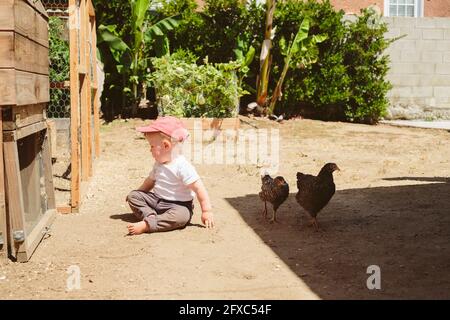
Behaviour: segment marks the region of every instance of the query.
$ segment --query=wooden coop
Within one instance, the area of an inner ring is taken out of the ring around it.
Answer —
[[[0,137],[0,159],[4,160],[0,168],[0,258],[10,257],[19,262],[28,261],[47,231],[58,211],[67,213],[78,209],[83,192],[83,188],[93,171],[93,158],[99,155],[99,98],[97,93],[96,64],[95,16],[91,0],[75,0],[65,1],[65,7],[69,12],[68,24],[70,32],[70,80],[68,84],[70,92],[71,191],[71,200],[69,204],[56,204],[54,177],[52,166],[52,145],[50,137],[53,133],[46,112],[50,98],[49,45],[48,23],[49,15],[42,1],[36,0],[0,0],[0,126],[2,133]]]
[[[48,17],[44,8],[39,1],[7,0],[0,0],[0,96],[2,137],[1,152],[4,166],[0,166],[0,233],[0,249],[3,256],[9,255],[18,261],[27,261],[43,237],[47,227],[51,224],[56,212],[52,174],[49,135],[45,118],[45,110],[49,97],[48,42]]]

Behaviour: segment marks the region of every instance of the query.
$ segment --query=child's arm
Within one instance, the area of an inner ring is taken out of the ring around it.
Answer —
[[[208,228],[214,227],[214,221],[213,217],[212,208],[208,194],[205,187],[202,182],[200,178],[198,180],[188,186],[191,190],[195,192],[199,201],[202,210],[202,214],[201,219],[203,224]]]
[[[144,191],[144,192],[148,192],[153,188],[155,184],[155,180],[154,180],[149,177],[147,177],[142,184],[137,190]]]

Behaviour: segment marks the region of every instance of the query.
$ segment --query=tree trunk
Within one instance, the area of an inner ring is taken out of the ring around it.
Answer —
[[[257,104],[263,107],[266,103],[268,92],[268,86],[270,70],[272,41],[271,39],[273,19],[273,15],[275,10],[276,0],[266,0],[266,5],[267,9],[266,14],[266,18],[265,39],[262,46],[260,57],[260,70],[258,78],[257,91]]]

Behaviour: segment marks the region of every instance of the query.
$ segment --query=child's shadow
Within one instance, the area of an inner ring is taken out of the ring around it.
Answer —
[[[123,221],[131,223],[139,222],[140,220],[132,213],[126,213],[122,214],[114,214],[109,217],[112,219],[120,219]],[[207,228],[203,225],[191,222],[186,225],[188,227],[195,226],[193,227],[203,228]]]
[[[123,221],[131,223],[139,222],[140,220],[132,213],[126,213],[122,214],[114,214],[109,217],[112,219],[120,219]]]

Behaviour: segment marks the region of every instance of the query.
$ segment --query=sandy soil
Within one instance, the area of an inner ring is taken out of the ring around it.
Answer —
[[[133,130],[142,120],[119,121],[103,126],[101,132],[102,155],[95,164],[95,171],[79,214],[58,215],[48,236],[44,239],[28,263],[0,263],[0,298],[65,299],[345,299],[353,298],[372,299],[412,298],[450,299],[450,201],[450,133],[442,130],[391,127],[386,125],[371,126],[303,120],[293,120],[280,124],[266,121],[244,118],[243,128],[271,126],[280,130],[280,172],[290,184],[292,194],[278,212],[279,223],[269,224],[260,215],[262,205],[257,195],[260,188],[259,168],[254,165],[196,165],[213,199],[217,227],[213,230],[203,229],[197,205],[191,226],[183,230],[132,237],[126,235],[126,224],[133,219],[124,199],[128,192],[139,185],[152,166],[146,142]],[[295,201],[295,173],[299,171],[317,174],[323,163],[335,161],[343,171],[335,175],[337,192],[329,204],[318,216],[323,232],[318,233],[308,226],[308,219]],[[381,290],[367,290],[367,268],[377,264],[381,270]],[[79,267],[81,274],[81,289],[70,291],[66,288],[71,266]]]

